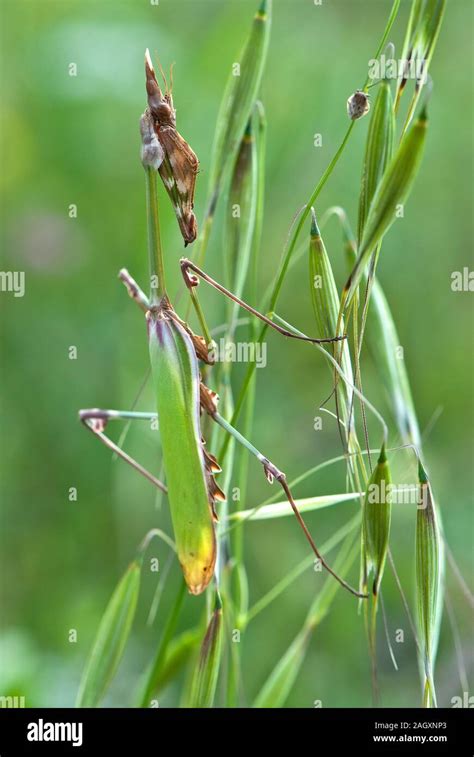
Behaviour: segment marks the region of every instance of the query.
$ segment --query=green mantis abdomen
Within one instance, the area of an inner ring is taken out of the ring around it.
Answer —
[[[148,324],[150,357],[157,400],[158,418],[171,514],[178,556],[190,593],[199,594],[205,589],[213,575],[216,557],[216,544],[213,517],[200,430],[199,373],[197,360],[191,339],[184,329],[165,308],[150,312]]]

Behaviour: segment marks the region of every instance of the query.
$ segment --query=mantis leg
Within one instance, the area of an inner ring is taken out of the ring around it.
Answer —
[[[256,457],[262,465],[268,481],[277,480],[284,492],[303,531],[314,553],[325,569],[346,589],[356,596],[366,599],[367,595],[356,590],[334,572],[321,555],[295,503],[286,479],[286,475],[244,437],[216,411],[205,406],[206,410],[216,422]],[[332,338],[311,338],[278,325],[273,321],[243,301],[213,279],[188,259],[183,258],[180,262],[184,280],[192,295],[192,299],[200,321],[203,325],[203,315],[193,290],[198,285],[198,276],[282,335],[316,344],[339,341],[345,338],[343,335]],[[111,419],[132,417],[142,419],[150,419],[157,416],[152,413],[120,413],[116,411],[81,411],[80,417],[92,432],[97,434],[106,445],[113,450],[161,489],[166,490],[163,484],[156,479],[138,463],[117,447],[103,432],[106,422]],[[131,276],[124,269],[118,274],[125,284],[130,295],[145,312],[148,308],[148,300]],[[193,271],[194,275],[190,274],[189,270]]]
[[[118,445],[109,438],[104,432],[107,423],[111,420],[125,420],[129,419],[150,420],[157,418],[157,413],[110,410],[95,409],[85,409],[79,411],[79,417],[82,423],[106,446],[158,488],[165,493],[167,492],[167,487],[137,461],[129,455]]]
[[[349,585],[346,581],[336,574],[326,562],[319,551],[295,503],[284,473],[280,470],[236,429],[214,410],[209,407],[205,406],[206,410],[216,422],[257,458],[262,465],[268,481],[277,480],[282,488],[305,535],[314,553],[326,570],[346,589],[359,598],[367,598],[367,594],[361,593]],[[197,266],[186,258],[182,258],[180,262],[182,274],[186,284],[191,293],[193,302],[196,308],[197,299],[193,291],[201,278],[233,301],[282,335],[318,344],[329,342],[340,341],[346,337],[342,335],[331,338],[310,338],[300,332],[297,333],[279,325],[246,303],[209,276]]]
[[[267,479],[271,484],[275,479],[280,484],[307,539],[314,553],[326,570],[346,589],[356,596],[362,598],[367,598],[367,594],[358,591],[349,585],[346,581],[336,574],[332,568],[328,565],[319,551],[295,503],[286,479],[286,475],[280,470],[236,429],[229,423],[218,413],[214,412],[211,416],[217,423],[231,435],[259,460],[263,467]]]
[[[142,311],[146,314],[151,306],[148,298],[130,274],[127,269],[123,268],[119,272],[118,277],[124,284],[131,298],[135,301]]]
[[[193,290],[198,284],[200,279],[205,281],[238,305],[259,319],[282,335],[300,340],[318,344],[336,342],[346,339],[345,335],[326,338],[312,338],[289,330],[277,324],[267,316],[261,313],[238,297],[222,285],[207,274],[190,260],[185,258],[181,258],[180,262],[182,274],[187,287],[193,294]],[[195,296],[193,296],[193,303],[197,302]]]

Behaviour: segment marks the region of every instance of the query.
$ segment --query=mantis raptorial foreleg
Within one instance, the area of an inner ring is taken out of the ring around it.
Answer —
[[[99,438],[101,442],[163,492],[167,493],[167,487],[137,461],[129,455],[118,445],[111,440],[104,432],[107,423],[111,420],[127,420],[132,419],[149,420],[156,418],[156,414],[128,411],[106,410],[94,408],[79,410],[79,417],[82,423],[93,433]]]

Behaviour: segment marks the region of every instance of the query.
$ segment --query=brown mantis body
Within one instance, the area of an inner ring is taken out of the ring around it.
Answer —
[[[213,577],[216,560],[216,543],[214,522],[217,518],[215,503],[226,498],[213,476],[221,470],[217,461],[205,448],[200,425],[200,415],[204,412],[253,454],[261,464],[269,483],[275,480],[280,484],[312,550],[322,565],[348,590],[357,596],[362,596],[331,569],[320,553],[296,505],[283,472],[278,468],[236,429],[218,413],[216,394],[202,383],[198,360],[210,364],[209,345],[202,337],[197,337],[174,310],[166,292],[161,247],[158,236],[157,208],[155,200],[155,170],[159,172],[174,206],[179,225],[186,245],[195,239],[197,230],[192,204],[198,160],[183,138],[177,133],[175,114],[170,93],[161,94],[147,50],[145,61],[148,107],[141,119],[142,159],[148,182],[148,212],[153,222],[149,226],[153,273],[160,271],[159,289],[152,290],[150,301],[125,269],[119,274],[130,295],[146,314],[152,371],[157,399],[158,413],[141,413],[94,409],[81,411],[80,418],[102,441],[155,485],[168,493],[178,556],[189,589],[194,595],[203,592]],[[158,417],[168,487],[164,485],[104,434],[107,421],[115,419],[149,419]],[[189,260],[183,258],[180,262],[182,275],[199,315],[201,311],[194,291],[201,279],[282,335],[312,343],[340,341],[341,337],[319,339],[298,335],[279,325],[228,290]]]

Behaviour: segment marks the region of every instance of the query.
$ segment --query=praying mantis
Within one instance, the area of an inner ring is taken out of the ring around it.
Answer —
[[[206,414],[259,460],[268,482],[278,481],[312,550],[322,566],[347,590],[358,597],[367,597],[352,587],[329,566],[319,551],[295,503],[284,473],[218,412],[218,396],[201,381],[200,363],[213,365],[212,342],[195,334],[174,309],[166,290],[164,264],[160,236],[156,178],[159,173],[173,204],[185,245],[191,243],[197,234],[197,225],[192,211],[197,161],[195,154],[177,131],[171,91],[160,92],[148,51],[145,57],[146,83],[148,106],[140,121],[142,143],[141,156],[146,178],[148,237],[150,257],[151,290],[149,298],[125,268],[118,273],[129,294],[145,315],[156,409],[148,412],[96,409],[81,410],[79,416],[84,425],[109,448],[168,496],[177,554],[189,592],[197,596],[206,589],[215,574],[217,551],[215,524],[218,519],[217,503],[226,497],[214,478],[221,470],[217,460],[206,448],[201,429],[201,415]],[[130,456],[104,432],[111,420],[153,420],[158,420],[167,486]],[[180,263],[182,276],[201,324],[206,325],[196,289],[201,279],[282,336],[317,344],[338,341],[346,337],[313,338],[297,334],[279,325],[224,287],[188,258],[181,258]],[[205,326],[206,338],[210,334]]]

